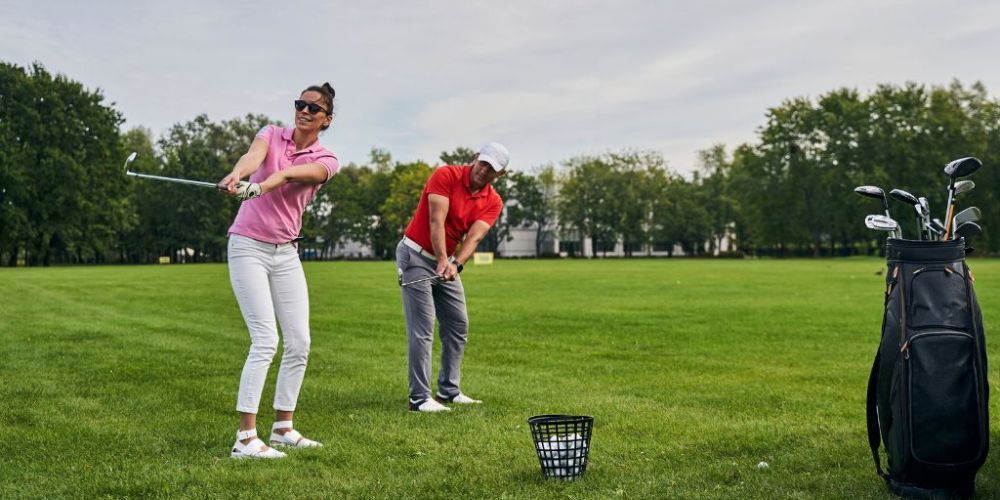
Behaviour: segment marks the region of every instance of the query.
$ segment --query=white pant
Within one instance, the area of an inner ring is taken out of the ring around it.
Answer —
[[[276,245],[259,241],[232,233],[228,245],[228,263],[231,284],[247,326],[251,342],[249,353],[242,372],[236,409],[240,412],[257,414],[268,369],[279,345],[275,315],[280,323],[284,344],[283,354],[277,379],[274,409],[282,411],[294,411],[306,368],[310,346],[309,305],[307,285],[296,247],[292,244]]]

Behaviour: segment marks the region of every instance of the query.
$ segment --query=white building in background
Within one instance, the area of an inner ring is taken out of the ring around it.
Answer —
[[[624,247],[621,241],[616,242],[613,248],[609,248],[606,252],[601,249],[595,249],[593,239],[584,237],[582,248],[579,239],[567,240],[561,240],[556,231],[545,231],[543,235],[544,240],[541,250],[542,255],[552,255],[557,254],[561,257],[625,257]],[[537,233],[536,228],[516,228],[511,230],[512,239],[498,244],[498,250],[501,257],[522,258],[537,257],[535,244]],[[656,245],[631,252],[633,257],[666,257],[672,254],[667,248]],[[722,240],[720,248],[715,253],[731,251],[731,238],[727,236]],[[674,243],[672,256],[685,256],[684,252],[680,245]]]
[[[554,230],[547,230],[542,232],[541,256],[576,257],[625,257],[623,245],[620,241],[615,243],[614,248],[608,248],[606,252],[599,248],[595,249],[591,238],[585,238],[581,246],[579,239],[563,240],[559,238],[559,233]],[[501,242],[498,246],[499,256],[509,258],[531,258],[538,257],[535,244],[538,232],[535,227],[524,227],[522,228],[512,228],[510,232],[511,240]],[[333,256],[351,259],[372,259],[374,255],[371,247],[349,240],[346,244],[336,246],[333,250]],[[655,245],[651,248],[633,251],[632,257],[666,257],[672,254],[663,246]],[[720,247],[716,250],[716,254],[732,250],[731,237],[728,235],[722,239]],[[672,256],[684,256],[685,254],[680,245],[674,243]]]

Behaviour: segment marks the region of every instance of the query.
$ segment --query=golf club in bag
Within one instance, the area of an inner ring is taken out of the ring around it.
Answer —
[[[982,315],[974,288],[974,278],[965,260],[965,242],[963,238],[939,241],[918,241],[889,238],[886,249],[887,261],[886,286],[881,341],[870,374],[867,396],[867,423],[869,443],[877,474],[885,480],[890,492],[905,497],[936,498],[967,497],[973,495],[975,476],[987,457],[989,442],[987,360]],[[883,443],[888,461],[884,470],[879,450]]]
[[[954,202],[956,191],[957,178],[970,176],[982,167],[982,162],[978,159],[974,157],[967,157],[954,160],[945,166],[944,171],[950,180],[948,188],[948,199],[946,209],[946,231],[943,239],[948,239],[953,237],[952,233],[953,227],[951,224],[954,210]],[[975,185],[973,184],[969,189]]]

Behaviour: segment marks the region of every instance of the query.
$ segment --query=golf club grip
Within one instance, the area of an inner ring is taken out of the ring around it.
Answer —
[[[952,219],[953,217],[954,203],[950,203],[948,207],[946,214],[945,227],[946,225],[945,233],[943,237],[944,240],[953,239],[952,234],[953,227],[953,223]]]

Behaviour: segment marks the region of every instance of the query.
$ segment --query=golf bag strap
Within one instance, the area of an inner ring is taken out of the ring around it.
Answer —
[[[877,402],[878,370],[880,358],[880,353],[877,351],[868,382],[866,410],[867,408],[867,420],[868,440],[877,474],[888,481],[888,477],[884,472],[881,466],[879,454],[880,440],[881,441],[877,410]]]

